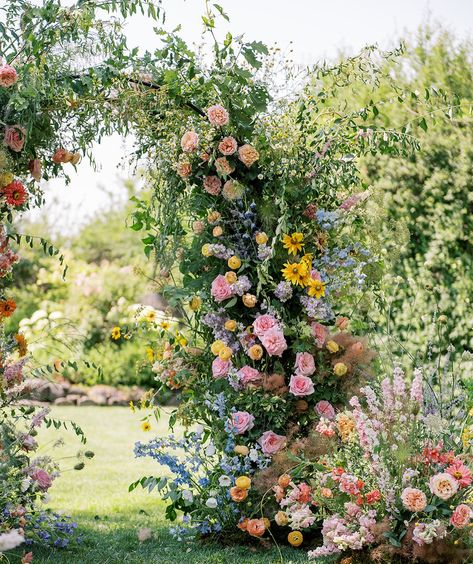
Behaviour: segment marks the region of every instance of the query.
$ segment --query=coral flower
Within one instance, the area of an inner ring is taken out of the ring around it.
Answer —
[[[451,465],[447,467],[445,471],[455,478],[461,488],[469,486],[472,482],[472,474],[468,467],[460,460],[455,460]]]
[[[405,508],[412,512],[416,512],[423,511],[427,504],[427,499],[425,493],[420,490],[415,488],[411,488],[407,487],[402,491],[401,495],[401,499],[403,504]]]
[[[299,285],[303,287],[307,286],[309,279],[309,271],[306,263],[301,261],[300,263],[285,263],[284,267],[281,271],[285,279],[289,281],[295,285]]]
[[[284,248],[288,250],[288,254],[296,255],[297,253],[302,251],[302,247],[304,246],[303,239],[303,233],[296,232],[289,235],[284,235],[282,240]]]
[[[10,299],[6,299],[8,300],[1,300],[0,303],[0,318],[4,318],[9,317],[13,314],[16,308],[16,304],[14,300]]]
[[[17,207],[23,205],[27,201],[28,197],[27,191],[21,182],[15,180],[9,184],[2,189],[2,194],[5,198],[8,205]]]
[[[235,486],[230,489],[230,495],[233,501],[237,503],[239,503],[243,501],[247,498],[248,494],[248,490],[237,486]]]
[[[262,519],[249,519],[247,523],[247,531],[251,536],[260,537],[264,534],[266,529],[264,520]]]
[[[25,337],[22,333],[19,333],[15,335],[15,340],[17,344],[18,349],[18,353],[20,357],[24,357],[26,355],[28,346],[27,341]]]

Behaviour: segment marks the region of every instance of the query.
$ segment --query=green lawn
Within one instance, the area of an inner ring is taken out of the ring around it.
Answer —
[[[155,494],[148,494],[140,489],[128,494],[128,485],[138,477],[145,475],[159,474],[160,468],[153,461],[144,459],[133,459],[133,445],[136,440],[149,438],[155,433],[160,435],[166,433],[167,422],[165,418],[148,433],[142,432],[139,425],[139,417],[126,408],[114,407],[107,408],[93,407],[63,407],[54,409],[53,413],[55,417],[67,420],[73,419],[83,428],[88,438],[87,449],[93,450],[96,455],[82,471],[68,471],[61,476],[50,491],[52,497],[51,506],[73,516],[86,538],[78,550],[55,550],[35,549],[34,563],[74,564],[151,563],[187,564],[196,563],[223,564],[270,563],[283,562],[287,564],[307,561],[305,550],[282,549],[282,560],[277,549],[252,551],[247,547],[221,547],[217,545],[177,542],[169,536],[163,514],[163,505]],[[66,446],[59,448],[56,453],[60,456],[74,454],[80,446],[73,433],[60,433],[65,436]],[[153,531],[153,538],[143,543],[138,542],[136,531],[142,527],[150,527]],[[41,443],[52,441],[57,438],[57,431],[47,430],[41,434]]]

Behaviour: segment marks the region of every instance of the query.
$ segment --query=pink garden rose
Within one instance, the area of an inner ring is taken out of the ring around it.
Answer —
[[[185,179],[189,177],[191,175],[192,171],[192,167],[190,163],[185,161],[181,162],[179,162],[176,167],[177,174],[182,178]]]
[[[45,470],[38,468],[33,471],[30,475],[32,479],[36,482],[41,490],[46,491],[51,487],[52,483],[52,478]]]
[[[181,147],[184,152],[190,153],[194,151],[198,148],[199,142],[199,138],[198,134],[194,131],[186,131],[181,139]]]
[[[312,375],[315,371],[315,363],[313,355],[307,352],[299,352],[296,356],[296,364],[295,362],[296,373],[304,376],[308,376]]]
[[[17,82],[18,78],[18,74],[14,67],[7,64],[3,64],[5,65],[0,66],[0,86],[6,88],[13,86]]]
[[[12,126],[6,126],[5,130],[4,139],[4,144],[12,150],[12,151],[19,152],[22,150],[26,139],[26,130],[22,126],[18,125],[14,125]]]
[[[231,287],[224,275],[218,275],[212,283],[211,288],[211,294],[215,300],[215,301],[219,303],[233,296],[233,292]]]
[[[450,519],[450,523],[456,528],[463,528],[469,525],[470,522],[473,517],[473,513],[469,506],[465,504],[461,504],[456,507]]]
[[[221,359],[217,356],[214,360],[212,364],[212,373],[213,377],[217,379],[226,377],[232,365],[231,360],[225,360],[227,361]]]
[[[418,489],[415,488],[405,487],[401,494],[401,499],[403,504],[406,509],[412,512],[419,512],[424,510],[427,504],[427,499],[425,493]]]
[[[222,185],[221,179],[214,175],[204,177],[204,183],[203,183],[205,191],[212,195],[216,196],[220,194]]]
[[[211,125],[220,127],[229,124],[229,115],[226,109],[222,105],[217,104],[212,106],[208,108],[207,112],[207,116]]]
[[[327,328],[323,325],[314,321],[311,325],[312,333],[316,341],[317,346],[320,348],[324,345],[327,339],[329,333]]]
[[[220,142],[218,146],[220,153],[226,156],[229,156],[235,153],[237,149],[237,142],[233,137],[229,136],[228,137],[224,137]]]
[[[239,158],[242,163],[249,168],[259,159],[259,154],[257,150],[252,146],[248,144],[245,144],[238,149]]]
[[[281,356],[287,348],[287,343],[284,336],[283,332],[278,328],[272,328],[266,332],[261,339],[261,341],[267,352],[271,356]]]
[[[445,472],[434,475],[429,481],[429,485],[431,493],[443,500],[447,500],[451,498],[458,490],[458,483],[455,479],[451,474]]]
[[[247,365],[241,368],[237,373],[240,383],[244,386],[254,383],[259,383],[261,380],[261,375],[258,370],[257,370]]]
[[[249,413],[245,411],[238,411],[231,414],[231,424],[235,433],[238,434],[242,434],[254,427],[254,416]]]
[[[39,159],[29,160],[29,164],[28,166],[30,173],[34,180],[38,182],[41,180],[42,172],[42,167],[41,162]]]
[[[273,328],[279,328],[278,322],[274,316],[267,314],[262,315],[258,315],[253,323],[254,332],[260,339],[264,336],[266,332]]]
[[[264,432],[262,436],[257,440],[260,445],[263,453],[268,455],[272,455],[276,453],[282,449],[285,445],[286,441],[286,436],[279,435],[270,430],[265,432]]]
[[[217,172],[221,175],[225,175],[227,176],[233,173],[235,169],[235,167],[228,161],[226,157],[220,157],[215,160],[215,165]]]
[[[309,395],[314,393],[314,388],[313,381],[307,376],[295,374],[291,376],[289,386],[289,390],[293,395],[297,397],[301,397]]]
[[[334,419],[335,415],[335,410],[331,403],[326,400],[320,400],[315,406],[315,410],[318,415],[329,420]]]

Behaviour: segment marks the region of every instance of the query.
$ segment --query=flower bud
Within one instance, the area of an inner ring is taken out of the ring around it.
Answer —
[[[347,365],[342,362],[339,362],[334,365],[334,369],[333,369],[335,374],[340,377],[345,375],[347,373],[348,369]]]
[[[255,307],[257,300],[256,296],[248,293],[244,294],[242,298],[243,302],[246,307],[251,308]]]

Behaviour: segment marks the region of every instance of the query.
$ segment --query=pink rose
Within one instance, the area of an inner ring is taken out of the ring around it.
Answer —
[[[224,137],[220,142],[218,146],[219,152],[226,156],[229,156],[235,153],[237,149],[237,143],[236,141],[233,137],[229,136],[228,137]]]
[[[226,157],[220,157],[215,160],[215,165],[217,172],[221,175],[225,175],[227,176],[233,173],[235,169],[235,167],[228,161]]]
[[[321,417],[331,420],[335,417],[335,411],[331,403],[325,400],[320,400],[315,406],[315,410],[317,414]]]
[[[215,300],[215,301],[219,303],[233,296],[233,292],[231,287],[224,275],[218,275],[212,283],[211,288],[211,294]]]
[[[242,434],[254,427],[254,416],[249,413],[245,411],[238,411],[231,414],[231,424],[235,433],[238,434]]]
[[[0,86],[6,88],[13,86],[18,80],[18,75],[16,69],[6,63],[5,65],[0,66]]]
[[[262,436],[257,440],[260,445],[263,453],[270,455],[274,454],[281,450],[285,446],[286,440],[286,436],[279,435],[270,430],[265,432],[264,432]]]
[[[252,383],[259,383],[261,380],[261,375],[258,370],[257,370],[247,365],[241,368],[237,374],[240,382],[244,387]]]
[[[257,150],[252,146],[248,144],[245,144],[238,149],[238,153],[240,161],[247,167],[251,167],[259,158],[259,154]]]
[[[35,469],[30,475],[32,479],[36,482],[41,490],[46,491],[51,487],[52,483],[52,479],[50,475],[46,471],[42,469]]]
[[[309,395],[314,393],[314,386],[312,380],[307,376],[300,375],[296,374],[291,376],[289,387],[289,391],[295,396],[300,397]]]
[[[461,504],[456,507],[450,519],[450,523],[456,528],[463,528],[469,525],[470,521],[473,517],[473,513],[469,506],[465,504]]]
[[[418,489],[415,488],[405,487],[401,494],[401,499],[403,504],[405,508],[412,512],[419,512],[424,510],[427,504],[427,499],[425,493]]]
[[[181,139],[181,147],[184,152],[190,153],[194,151],[198,148],[199,142],[199,138],[198,134],[194,131],[186,131]]]
[[[431,493],[435,495],[441,499],[445,501],[452,497],[458,490],[458,483],[455,479],[451,474],[444,472],[446,473],[440,473],[432,476],[429,482],[429,486]]]
[[[38,182],[41,180],[42,172],[42,168],[41,161],[38,159],[33,159],[35,160],[30,160],[29,163],[28,167],[32,177]]]
[[[176,167],[177,174],[182,178],[185,179],[189,177],[191,175],[192,171],[192,167],[190,163],[188,162],[182,161],[184,162],[179,162]]]
[[[216,176],[212,175],[213,176],[206,176],[203,183],[205,191],[212,195],[216,196],[220,194],[221,190],[222,183],[220,179]]]
[[[266,332],[273,328],[279,328],[278,322],[274,316],[267,314],[260,315],[254,320],[253,325],[254,332],[259,338],[263,337]]]
[[[211,125],[220,127],[229,124],[229,115],[226,109],[222,105],[217,104],[212,106],[208,108],[207,113],[208,118]]]
[[[317,345],[320,349],[324,345],[328,336],[328,329],[323,325],[314,321],[311,325],[312,332],[314,337]]]
[[[217,356],[214,360],[212,364],[212,371],[213,377],[217,379],[226,377],[232,365],[231,360],[225,360],[227,361],[221,359]]]
[[[19,152],[22,150],[26,139],[26,130],[22,126],[18,125],[14,125],[12,126],[6,126],[5,130],[4,139],[4,144],[9,147],[12,151]]]
[[[299,352],[296,356],[296,364],[295,362],[296,373],[301,375],[308,376],[312,375],[315,371],[315,364],[314,357],[310,353],[304,352]]]
[[[267,352],[271,356],[281,356],[287,348],[287,344],[283,332],[278,328],[273,328],[268,330],[261,339],[261,341]]]

